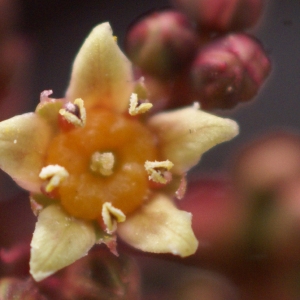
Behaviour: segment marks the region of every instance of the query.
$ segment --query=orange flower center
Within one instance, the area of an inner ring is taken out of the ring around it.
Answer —
[[[87,111],[87,121],[85,127],[62,132],[53,139],[47,153],[46,165],[60,165],[68,171],[69,175],[59,186],[57,190],[62,205],[70,215],[84,219],[96,219],[101,216],[102,206],[105,202],[110,202],[115,207],[123,211],[126,215],[132,212],[141,205],[146,198],[149,191],[148,178],[144,165],[146,160],[154,161],[157,157],[157,141],[155,136],[141,123],[134,119],[99,108]],[[101,171],[102,166],[105,171]],[[101,162],[102,157],[104,162]]]

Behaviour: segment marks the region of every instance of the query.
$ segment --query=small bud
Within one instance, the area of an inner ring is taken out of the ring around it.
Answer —
[[[195,20],[199,24],[201,28],[216,31],[235,31],[248,28],[256,24],[261,14],[264,0],[173,0],[174,4],[191,18]]]
[[[234,106],[239,102],[247,101],[255,96],[267,77],[271,69],[271,64],[264,50],[257,40],[245,34],[234,34],[218,39],[201,50],[193,64],[191,70],[192,83],[203,108],[205,109],[218,108],[230,108]]]
[[[128,33],[126,38],[125,47],[126,52],[130,59],[141,68],[145,72],[163,78],[167,78],[173,76],[177,72],[185,67],[193,58],[197,48],[197,37],[186,17],[182,14],[171,11],[156,13],[152,14],[133,26]]]

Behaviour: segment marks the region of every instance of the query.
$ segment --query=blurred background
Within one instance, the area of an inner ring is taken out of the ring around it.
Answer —
[[[23,112],[33,110],[39,100],[40,91],[52,88],[54,98],[62,98],[68,84],[72,62],[85,37],[96,24],[106,21],[110,22],[122,48],[126,31],[132,22],[143,14],[153,10],[158,10],[170,6],[167,0],[154,0],[150,1],[134,0],[119,1],[115,0],[42,0],[17,0],[10,8],[13,15],[13,34],[20,38],[13,48],[22,58],[18,62],[19,68],[12,81],[12,91],[0,104],[0,116],[1,120]],[[200,178],[225,173],[237,151],[251,140],[268,132],[285,129],[296,133],[300,132],[299,104],[300,86],[300,0],[268,0],[263,15],[258,25],[249,32],[261,41],[272,62],[272,72],[256,98],[248,103],[238,105],[234,110],[216,111],[218,115],[229,116],[240,124],[240,135],[232,141],[218,146],[204,155],[200,164],[191,172],[190,176]],[[177,278],[178,285],[187,275],[176,263],[159,261],[162,266],[160,274],[155,271],[158,258],[138,261],[142,267],[148,270],[145,281],[149,282],[146,289],[158,289],[164,285],[174,285],[175,276],[169,275],[181,273]],[[203,220],[204,228],[202,233],[205,237],[205,219],[214,220],[217,212],[218,221],[224,216],[224,212],[231,209],[231,202],[223,202],[223,189],[216,183],[202,183],[202,195],[217,199],[211,206],[203,204],[203,214],[198,219]],[[197,282],[203,282],[209,293],[218,286],[223,292],[224,298],[203,297],[203,299],[236,299],[224,277],[212,276],[210,272],[200,270],[196,275]],[[1,174],[0,180],[1,196],[0,201],[9,199],[20,192],[16,186],[5,174]],[[225,254],[219,251],[227,243],[225,234],[221,231],[215,234],[222,240],[216,250],[217,264],[222,260],[222,255],[230,255],[231,247]],[[25,195],[23,204],[15,207],[30,211]],[[243,217],[238,208],[232,215]],[[10,215],[6,215],[7,220],[13,219],[13,211]],[[18,220],[15,231],[21,231],[17,228],[23,220]],[[280,264],[280,271],[273,272],[272,268],[267,270],[276,274],[283,270]],[[204,250],[204,255],[199,259],[202,265],[206,254]],[[236,265],[233,257],[228,264]],[[0,0],[0,2],[13,3],[11,0]],[[228,218],[224,217],[224,225],[230,218],[230,213]],[[262,272],[262,280],[269,277]],[[244,272],[239,269],[237,277]],[[278,283],[274,278],[274,288]],[[0,17],[10,12],[3,12]],[[232,227],[239,227],[233,222]],[[186,273],[191,274],[190,268]],[[0,211],[0,218],[4,218]],[[299,238],[296,245],[300,245]],[[32,232],[31,227],[27,232]],[[214,226],[213,220],[210,225]]]

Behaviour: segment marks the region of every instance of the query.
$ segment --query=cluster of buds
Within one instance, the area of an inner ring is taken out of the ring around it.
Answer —
[[[263,7],[263,0],[172,0],[178,10],[170,10],[153,13],[132,25],[128,32],[125,42],[125,49],[126,53],[146,79],[145,83],[151,92],[149,96],[151,100],[156,102],[165,98],[168,107],[191,103],[196,100],[200,101],[203,109],[229,108],[233,107],[239,102],[246,102],[255,96],[270,72],[271,68],[270,62],[265,51],[259,41],[248,34],[236,31],[247,29],[257,23]]]

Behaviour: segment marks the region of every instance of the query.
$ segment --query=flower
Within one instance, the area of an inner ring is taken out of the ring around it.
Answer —
[[[172,200],[175,189],[179,197],[183,196],[185,173],[198,162],[202,153],[219,143],[233,138],[238,132],[238,126],[234,121],[217,117],[201,111],[197,105],[175,111],[157,113],[147,118],[144,114],[151,108],[151,103],[141,103],[138,94],[134,93],[135,83],[133,79],[131,64],[119,49],[108,22],[96,27],[85,41],[74,62],[70,83],[64,99],[50,99],[51,91],[46,91],[41,94],[41,101],[34,112],[16,116],[0,123],[0,165],[19,185],[31,192],[31,204],[38,218],[31,245],[30,272],[35,280],[39,281],[84,256],[95,243],[106,243],[115,254],[115,233],[127,243],[141,250],[157,253],[172,253],[184,257],[192,254],[196,251],[198,243],[191,228],[191,214],[177,209]]]
[[[199,44],[199,39],[187,17],[183,14],[173,10],[163,10],[165,11],[152,13],[135,23],[127,33],[125,41],[125,51],[131,61],[141,68],[144,73],[166,80],[173,77],[184,69],[195,57]]]

